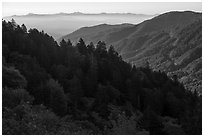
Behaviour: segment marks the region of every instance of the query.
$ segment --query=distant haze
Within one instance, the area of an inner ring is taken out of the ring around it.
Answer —
[[[44,31],[52,36],[57,40],[59,38],[76,30],[82,27],[86,27],[95,25],[104,24],[104,23],[113,25],[116,24],[129,23],[133,24],[137,24],[147,19],[150,19],[156,15],[128,14],[84,14],[80,13],[66,14],[62,13],[60,14],[50,14],[42,15],[30,14],[23,16],[15,16],[5,17],[4,19],[10,21],[13,17],[17,23],[18,24],[24,24],[29,28],[36,28],[40,30],[44,30]]]
[[[145,20],[150,19],[155,16],[159,14],[171,11],[184,11],[188,10],[200,12],[202,11],[202,2],[173,2],[175,3],[169,2],[144,2],[146,3],[138,2],[100,2],[102,3],[87,2],[73,3],[69,2],[65,3],[59,2],[58,3],[54,2],[47,3],[43,2],[38,3],[32,2],[34,3],[28,2],[30,3],[20,2],[2,2],[2,11],[3,19],[10,20],[14,18],[19,25],[24,24],[29,28],[36,28],[40,30],[43,30],[57,39],[64,35],[68,34],[82,27],[85,27],[107,23],[105,24],[120,24],[124,23],[137,24]],[[121,14],[111,14],[113,13],[123,13]],[[75,13],[73,14],[64,14],[66,13]],[[12,16],[14,15],[21,15],[19,16]],[[85,12],[87,14],[81,14]],[[110,14],[104,14],[106,13],[112,13]],[[134,14],[128,14],[132,12]],[[45,13],[47,15],[41,15]],[[37,15],[40,14],[41,16]]]
[[[3,2],[2,5],[2,14],[4,18],[4,16],[19,15],[24,15],[29,13],[44,14],[51,14],[63,12],[68,13],[78,12],[89,13],[100,13],[104,12],[111,13],[125,13],[146,14],[160,14],[165,12],[174,11],[179,11],[190,10],[200,12],[202,11],[202,3],[200,2],[95,2],[97,3],[91,2],[77,2],[79,3],[69,2],[65,3],[61,2],[52,2],[48,3],[44,2],[31,2],[27,3],[19,2],[12,2],[6,3],[8,2]]]

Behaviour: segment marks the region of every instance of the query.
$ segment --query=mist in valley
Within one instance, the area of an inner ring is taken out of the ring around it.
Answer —
[[[43,30],[50,35],[56,40],[63,36],[68,34],[82,27],[86,27],[91,26],[102,24],[111,24],[111,25],[127,23],[133,24],[137,24],[140,23],[145,20],[153,18],[155,15],[132,14],[110,14],[106,13],[98,14],[87,14],[79,13],[81,14],[76,14],[72,13],[74,14],[50,14],[42,15],[34,14],[30,14],[22,16],[14,16],[4,17],[5,20],[9,21],[13,18],[16,22],[18,24],[25,24],[29,30],[29,28],[36,28],[40,30]]]

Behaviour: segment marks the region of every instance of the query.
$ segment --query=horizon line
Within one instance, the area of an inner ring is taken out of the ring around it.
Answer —
[[[120,13],[122,12],[106,12],[92,13],[78,12],[80,11],[72,12],[66,12],[68,13],[64,12],[50,13],[30,13],[18,15],[15,14],[13,15],[1,17],[4,18],[10,17],[21,16],[28,16],[30,15],[33,16],[31,15],[36,16],[34,15],[39,16],[54,15],[58,15],[62,14],[67,15],[78,15],[76,14],[81,15],[79,14],[84,15],[93,15],[108,14],[122,14],[137,15],[152,16],[154,16],[170,12],[189,12],[202,13],[202,11],[198,12],[200,11],[188,10],[169,10],[171,11],[161,12],[163,13],[150,14],[138,13],[126,12]]]

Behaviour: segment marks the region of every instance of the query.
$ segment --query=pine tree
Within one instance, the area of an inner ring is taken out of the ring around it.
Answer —
[[[87,44],[87,49],[89,53],[93,53],[95,51],[95,47],[92,41],[88,46]]]
[[[12,18],[11,23],[14,29],[18,26],[17,25],[16,21]]]
[[[24,33],[27,33],[27,29],[25,25],[23,23],[21,26],[21,30],[22,29]]]
[[[87,48],[83,39],[81,37],[79,41],[77,44],[78,51],[83,55],[86,55],[87,53]]]

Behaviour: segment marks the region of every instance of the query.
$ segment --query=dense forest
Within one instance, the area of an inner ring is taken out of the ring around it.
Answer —
[[[95,45],[92,43],[88,44],[81,38],[76,45],[72,45],[72,42],[63,40],[59,44],[50,36],[43,31],[39,32],[36,28],[28,30],[24,24],[20,26],[13,21],[2,21],[2,90],[2,133],[6,134],[100,134],[118,135],[136,134],[202,134],[202,97],[197,95],[197,92],[192,93],[184,88],[183,84],[179,82],[176,75],[169,77],[164,72],[151,70],[147,61],[145,67],[138,68],[123,61],[122,57],[115,51],[113,46],[107,47],[104,41],[100,41]]]

